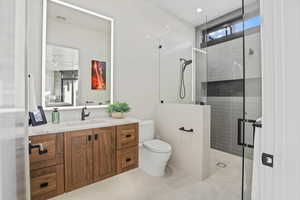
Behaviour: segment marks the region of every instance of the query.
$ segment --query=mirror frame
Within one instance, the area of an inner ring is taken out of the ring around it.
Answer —
[[[111,57],[110,55],[111,62],[110,87],[110,93],[111,91],[110,98],[110,103],[111,105],[114,101],[114,48],[114,19],[97,13],[87,9],[82,8],[66,2],[59,0],[43,0],[43,8],[42,41],[42,93],[41,91],[42,99],[42,105],[45,111],[46,110],[51,110],[56,107],[46,107],[45,96],[45,84],[46,62],[46,51],[47,43],[46,39],[47,33],[47,14],[48,2],[50,2],[58,4],[78,11],[88,14],[110,21],[111,25]],[[80,106],[70,106],[57,107],[61,110],[81,109],[82,108],[86,106],[84,105]],[[87,108],[105,108],[109,106],[107,105],[94,105],[92,106],[86,105]]]

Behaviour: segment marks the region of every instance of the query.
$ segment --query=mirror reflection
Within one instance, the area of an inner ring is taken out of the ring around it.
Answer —
[[[77,105],[78,97],[78,91],[79,69],[79,50],[55,45],[47,44],[46,70],[46,82],[47,80],[46,89],[46,98],[47,106],[53,107],[56,106],[73,106]]]
[[[75,9],[52,1],[48,1],[47,12],[46,27],[45,55],[45,65],[44,74],[45,78],[44,95],[45,107],[62,107],[91,106],[97,106],[106,105],[111,102],[111,65],[112,55],[111,51],[112,35],[112,20],[97,14],[79,8]]]

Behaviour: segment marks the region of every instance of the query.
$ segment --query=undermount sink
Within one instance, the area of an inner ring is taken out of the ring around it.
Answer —
[[[89,119],[91,120],[77,121],[73,121],[64,123],[67,125],[70,125],[74,126],[79,125],[81,126],[86,124],[86,125],[90,124],[105,123],[109,122],[109,120],[103,119]]]

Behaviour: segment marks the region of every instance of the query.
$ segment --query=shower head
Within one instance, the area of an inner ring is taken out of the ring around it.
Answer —
[[[180,58],[180,62],[184,65],[183,66],[184,71],[185,69],[188,65],[192,64],[192,60],[187,60],[183,58]]]
[[[184,74],[187,66],[191,64],[192,64],[192,60],[187,60],[183,58],[180,58],[180,82],[179,95],[180,99],[184,99],[186,96],[186,91]]]
[[[187,60],[183,58],[180,58],[180,62],[181,62],[186,66],[191,64],[192,62],[192,60]]]
[[[185,63],[186,66],[190,65],[191,63],[192,65],[192,60],[187,60]]]

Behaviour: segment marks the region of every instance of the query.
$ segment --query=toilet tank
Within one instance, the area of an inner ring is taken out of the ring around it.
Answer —
[[[139,142],[142,143],[149,140],[153,140],[154,138],[154,121],[150,120],[144,120],[146,121],[141,121],[139,124]]]

